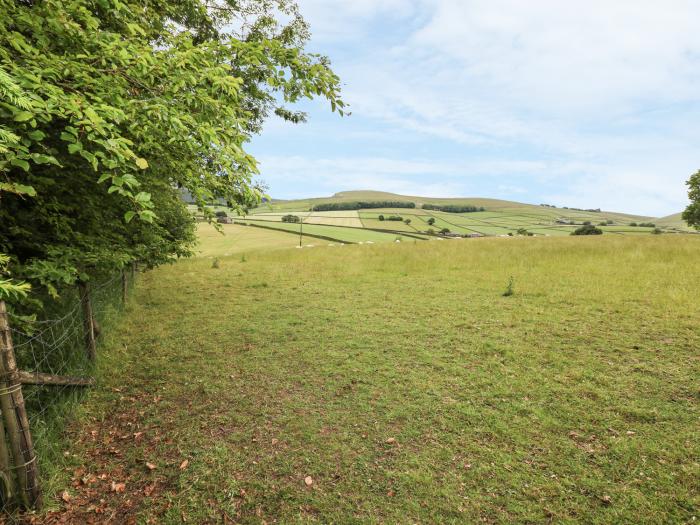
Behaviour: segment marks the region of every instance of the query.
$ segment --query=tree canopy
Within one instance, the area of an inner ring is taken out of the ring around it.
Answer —
[[[180,188],[189,192],[208,218],[207,203],[221,200],[238,209],[258,204],[265,189],[256,179],[256,160],[244,150],[246,144],[272,113],[292,122],[302,122],[306,116],[287,107],[304,98],[325,97],[334,111],[343,112],[338,79],[325,57],[303,51],[310,32],[296,5],[286,0],[52,0],[32,1],[0,0],[0,298],[26,291],[23,281],[54,295],[63,287],[100,272],[110,272],[136,260],[151,267],[189,254],[195,240],[193,220],[180,197]]]
[[[698,170],[687,182],[689,189],[688,195],[691,202],[682,215],[682,218],[690,225],[695,227],[696,229],[700,229],[700,170]]]

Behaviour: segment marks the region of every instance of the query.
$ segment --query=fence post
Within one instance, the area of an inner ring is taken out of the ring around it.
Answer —
[[[19,488],[19,494],[22,505],[26,508],[39,508],[41,504],[41,496],[38,471],[22,390],[15,358],[5,301],[0,301],[0,406],[7,431]]]
[[[92,361],[96,361],[96,347],[95,328],[93,320],[93,314],[88,285],[83,281],[78,281],[78,285],[83,314],[83,321],[85,336],[86,349],[88,358]]]
[[[15,485],[14,478],[11,467],[12,465],[9,452],[4,424],[2,417],[0,417],[0,471],[2,478],[2,502],[4,507],[6,507],[11,503],[16,491],[15,490]]]
[[[127,299],[127,293],[128,287],[126,270],[122,268],[121,273],[121,290],[122,306],[126,307]]]

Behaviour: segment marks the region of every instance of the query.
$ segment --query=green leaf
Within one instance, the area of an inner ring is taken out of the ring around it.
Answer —
[[[19,122],[24,122],[30,120],[34,117],[33,113],[32,113],[28,111],[20,111],[14,115],[14,121]]]
[[[34,153],[30,154],[30,156],[35,163],[40,164],[51,164],[55,165],[60,166],[60,164],[55,157],[49,155]]]
[[[0,192],[4,191],[20,195],[26,195],[31,197],[36,196],[36,190],[31,186],[14,183],[4,183],[0,182]]]
[[[99,124],[101,121],[101,119],[97,113],[92,108],[88,107],[89,108],[86,108],[84,112],[88,119],[95,124]]]
[[[11,166],[12,165],[21,168],[26,172],[29,171],[30,166],[28,162],[27,161],[22,159],[15,158],[10,161]]]
[[[138,212],[138,214],[141,220],[148,223],[152,223],[156,216],[154,212],[150,210],[143,210]]]
[[[150,202],[151,196],[151,194],[146,192],[139,192],[135,197],[136,202],[140,204],[147,203],[145,202]]]
[[[107,180],[112,177],[110,174],[104,174],[100,176],[98,180],[98,184],[102,184],[103,183]]]
[[[75,136],[72,134],[64,131],[60,133],[60,139],[69,142],[73,143],[77,140]]]
[[[144,170],[148,168],[148,162],[143,158],[136,158],[135,162],[136,164],[140,169],[144,169]]]
[[[125,221],[128,223],[133,219],[136,214],[136,212],[132,211],[127,211],[124,216]]]
[[[68,145],[68,152],[72,154],[82,150],[82,145],[80,142],[76,142]]]
[[[45,133],[39,130],[34,130],[27,134],[29,138],[30,138],[35,141],[40,141],[44,139],[46,135],[45,134]]]

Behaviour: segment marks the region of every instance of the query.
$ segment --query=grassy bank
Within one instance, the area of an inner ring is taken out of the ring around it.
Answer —
[[[115,339],[100,360],[101,384],[90,395],[70,433],[72,444],[66,459],[74,479],[66,514],[49,516],[57,520],[111,516],[114,520],[154,517],[163,522],[223,522],[416,523],[520,522],[651,523],[690,522],[698,512],[698,379],[700,243],[696,237],[605,237],[595,238],[486,239],[456,242],[425,242],[249,253],[222,258],[219,270],[203,257],[145,274]],[[502,296],[511,275],[516,285],[513,297]]]

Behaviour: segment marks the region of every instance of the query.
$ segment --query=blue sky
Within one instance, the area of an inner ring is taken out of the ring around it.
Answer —
[[[260,161],[261,175],[274,198],[290,198],[328,195],[342,190],[371,189],[426,196],[494,197],[525,202],[612,210],[660,216],[681,211],[687,202],[685,182],[700,166],[700,34],[696,23],[700,18],[700,2],[693,0],[632,0],[563,2],[550,0],[298,0],[314,35],[308,49],[328,55],[343,82],[343,96],[353,114],[342,119],[319,100],[301,105],[311,118],[307,124],[297,126],[271,119],[260,137],[255,138],[249,149]]]

